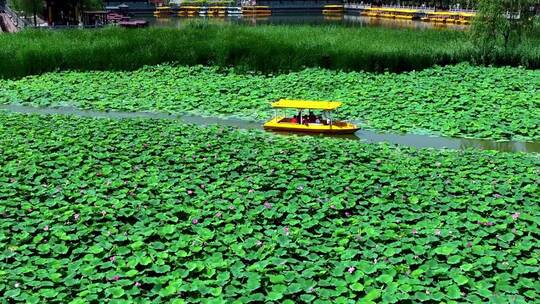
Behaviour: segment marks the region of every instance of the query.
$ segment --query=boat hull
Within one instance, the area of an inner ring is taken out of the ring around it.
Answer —
[[[350,134],[354,133],[360,129],[360,128],[355,125],[348,123],[340,122],[335,125],[313,124],[315,123],[300,124],[296,123],[280,122],[283,118],[277,118],[271,120],[263,125],[265,130],[288,132],[302,132],[313,133],[336,134]]]

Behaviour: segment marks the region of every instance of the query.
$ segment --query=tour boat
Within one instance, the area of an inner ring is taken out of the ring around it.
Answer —
[[[263,125],[264,129],[276,131],[301,132],[323,133],[336,134],[348,134],[356,132],[360,128],[353,124],[346,121],[334,120],[331,115],[343,103],[334,101],[323,101],[293,100],[282,99],[271,104],[274,109],[274,117]],[[297,109],[299,114],[288,117],[285,113],[287,109]],[[314,111],[322,111],[322,115],[315,115]],[[308,113],[310,115],[304,115]]]

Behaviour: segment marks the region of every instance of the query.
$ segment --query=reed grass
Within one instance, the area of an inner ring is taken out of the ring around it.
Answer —
[[[467,61],[474,63],[476,53],[468,41],[466,32],[446,30],[393,29],[368,27],[360,28],[336,26],[276,25],[253,26],[237,25],[216,25],[208,23],[191,23],[179,29],[153,28],[133,30],[118,28],[110,28],[95,30],[65,30],[61,31],[31,30],[16,34],[0,36],[0,78],[14,78],[56,70],[132,70],[145,65],[152,65],[167,62],[175,62],[185,65],[205,64],[237,67],[241,69],[269,72],[296,70],[306,67],[321,67],[333,69],[377,71],[395,71],[418,70],[435,65],[444,65]],[[535,68],[540,67],[540,46],[539,40],[527,44],[522,48],[500,53],[496,63],[502,65],[523,65]]]

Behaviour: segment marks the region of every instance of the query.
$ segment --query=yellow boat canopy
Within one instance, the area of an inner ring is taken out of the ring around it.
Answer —
[[[282,99],[278,101],[271,104],[273,108],[288,108],[305,109],[328,110],[333,110],[337,108],[343,104],[341,102],[329,101],[321,101],[299,100],[292,100]]]

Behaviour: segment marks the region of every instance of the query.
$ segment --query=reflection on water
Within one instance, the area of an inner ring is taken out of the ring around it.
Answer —
[[[540,153],[540,141],[530,142],[506,141],[498,141],[478,139],[456,138],[441,137],[421,135],[407,134],[380,133],[375,131],[363,130],[359,130],[355,134],[345,135],[321,135],[275,132],[284,135],[316,136],[337,138],[353,140],[360,140],[366,143],[379,143],[384,142],[399,145],[420,148],[453,149],[459,150],[471,148],[483,150],[493,150],[505,152],[519,152]],[[200,125],[217,125],[234,127],[242,129],[262,129],[263,122],[234,118],[205,117],[194,115],[176,115],[163,113],[143,112],[106,112],[83,110],[71,107],[46,108],[42,108],[18,105],[0,105],[0,110],[22,113],[75,115],[85,117],[122,119],[135,118],[169,119],[178,120],[188,123]]]
[[[329,16],[317,15],[276,15],[261,17],[231,16],[229,17],[180,17],[156,18],[151,15],[140,17],[150,22],[150,26],[161,27],[171,27],[178,28],[185,24],[194,20],[207,20],[213,23],[227,23],[253,25],[276,24],[287,24],[291,25],[298,24],[316,25],[335,24],[350,26],[362,26],[379,27],[402,28],[425,29],[434,28],[457,29],[467,29],[466,25],[459,25],[432,23],[413,20],[389,19],[385,18],[372,18],[358,15],[356,12],[355,15]]]

